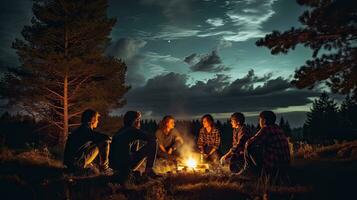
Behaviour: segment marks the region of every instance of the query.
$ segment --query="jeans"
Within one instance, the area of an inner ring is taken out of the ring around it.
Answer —
[[[129,156],[128,160],[124,162],[119,162],[121,163],[117,166],[113,167],[120,172],[118,173],[126,180],[129,175],[132,170],[133,171],[137,170],[144,162],[146,159],[146,170],[151,170],[154,165],[154,163],[156,158],[157,150],[157,142],[155,141],[155,142],[146,144],[140,148],[135,150],[133,149]]]
[[[110,141],[104,141],[98,144],[95,143],[91,141],[89,141],[83,145],[77,152],[74,158],[74,167],[78,169],[83,169],[88,167],[95,159],[99,154],[99,164],[101,169],[104,170],[108,168],[109,166],[109,157]]]

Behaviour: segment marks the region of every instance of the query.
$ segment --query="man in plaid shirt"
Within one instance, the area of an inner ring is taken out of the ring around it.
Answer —
[[[279,126],[275,124],[276,119],[276,115],[271,111],[264,111],[260,113],[259,122],[261,129],[251,138],[246,142],[244,155],[245,161],[245,167],[238,174],[244,174],[249,170],[250,172],[259,173],[263,172],[269,175],[275,175],[281,171],[285,171],[290,164],[290,153],[287,138],[282,130]]]
[[[202,122],[203,127],[200,129],[197,144],[199,150],[204,159],[211,160],[209,161],[217,162],[219,158],[218,149],[220,145],[220,132],[214,125],[214,121],[212,116],[208,114],[203,116],[201,120]]]

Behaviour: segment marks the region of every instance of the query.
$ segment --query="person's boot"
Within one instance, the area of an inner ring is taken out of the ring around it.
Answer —
[[[89,166],[88,164],[84,170],[84,175],[87,176],[95,176],[100,174],[100,171],[94,164],[90,163]]]
[[[155,173],[153,169],[152,168],[150,169],[145,170],[144,175],[151,178],[156,179],[157,178],[161,178],[162,176]]]
[[[114,170],[112,168],[108,167],[106,168],[102,170],[101,169],[101,174],[107,176],[112,176],[114,174]]]

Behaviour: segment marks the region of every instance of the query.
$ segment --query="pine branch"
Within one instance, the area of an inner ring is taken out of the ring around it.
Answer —
[[[83,83],[84,83],[91,78],[91,75],[87,75],[89,76],[83,78],[75,87],[75,88],[71,94],[70,94],[68,99],[71,100],[73,99],[76,94],[77,91],[79,90]]]
[[[46,102],[47,105],[52,108],[57,109],[63,110],[65,108],[58,106],[51,104],[53,103],[47,102]]]
[[[70,119],[76,116],[80,116],[78,115],[82,114],[83,110],[86,110],[84,109],[80,111],[74,112],[76,113],[69,114],[68,120],[69,119]]]
[[[65,98],[63,96],[52,90],[45,86],[44,85],[44,89],[48,91],[53,94],[59,98],[63,100]]]

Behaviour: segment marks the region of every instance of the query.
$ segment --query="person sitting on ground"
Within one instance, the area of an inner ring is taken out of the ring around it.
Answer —
[[[158,151],[158,157],[169,159],[171,158],[174,159],[179,156],[179,152],[178,149],[182,146],[184,142],[182,137],[178,130],[175,127],[175,121],[173,117],[168,115],[163,118],[159,125],[159,129],[157,130],[155,134],[158,141],[159,146]]]
[[[240,171],[244,165],[244,150],[245,144],[248,139],[250,134],[250,130],[249,129],[245,124],[245,117],[242,113],[238,112],[236,112],[232,114],[230,119],[231,125],[233,129],[233,135],[232,146],[228,152],[221,158],[221,163],[223,163],[229,160],[229,164],[230,170],[231,172],[236,173]]]
[[[123,121],[124,121],[124,126],[113,136],[113,140],[111,145],[110,154],[110,165],[113,169],[118,171],[119,175],[122,176],[123,180],[127,180],[128,176],[133,171],[137,171],[146,158],[146,163],[145,174],[148,176],[153,178],[158,177],[154,172],[152,168],[153,168],[156,157],[157,148],[157,144],[156,140],[154,136],[150,136],[144,131],[140,130],[141,124],[141,116],[140,112],[136,111],[129,111],[125,113]],[[138,141],[143,141],[147,143],[140,148],[132,148],[136,145]]]
[[[266,175],[270,177],[276,177],[277,175],[281,175],[285,173],[290,164],[290,154],[288,142],[287,137],[279,126],[275,124],[276,119],[276,115],[271,111],[262,111],[259,116],[259,124],[261,128],[254,136],[247,140],[244,153],[245,163],[244,168],[237,174],[244,175],[252,174],[257,175]]]
[[[209,114],[205,114],[201,119],[201,122],[203,127],[199,130],[199,134],[197,144],[199,150],[201,154],[201,158],[216,163],[219,161],[219,155],[218,151],[220,144],[220,136],[221,134],[219,130],[215,126],[213,117]]]
[[[76,129],[73,133],[69,134],[65,147],[64,156],[64,163],[71,172],[83,172],[83,169],[89,169],[96,170],[92,163],[99,154],[99,168],[101,172],[107,175],[111,175],[113,171],[109,166],[109,162],[108,158],[111,139],[109,136],[93,131],[98,126],[99,120],[99,113],[91,109],[86,109],[82,114],[80,127]]]

